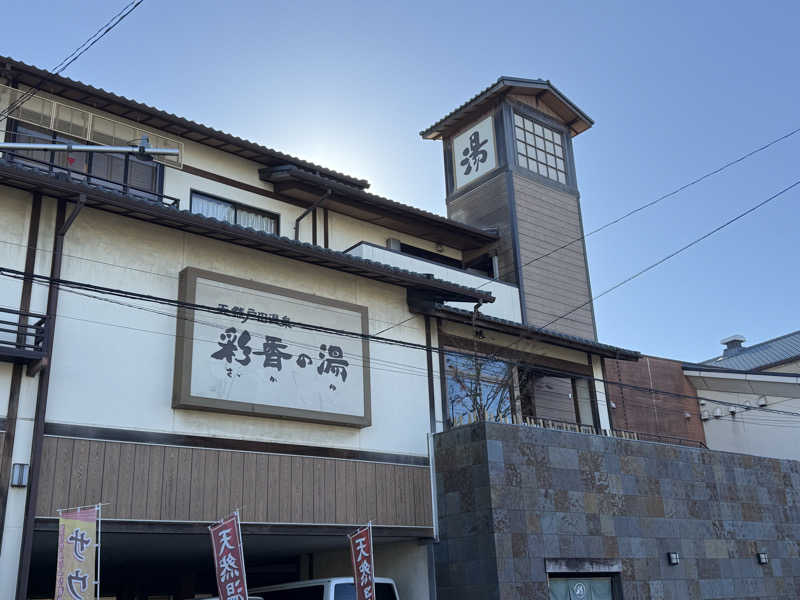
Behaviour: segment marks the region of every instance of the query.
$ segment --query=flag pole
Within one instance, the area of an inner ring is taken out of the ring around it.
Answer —
[[[96,596],[97,600],[100,600],[100,590],[101,550],[101,527],[102,517],[101,519],[102,504],[96,504],[97,512],[97,542],[96,546],[97,550],[96,582]]]

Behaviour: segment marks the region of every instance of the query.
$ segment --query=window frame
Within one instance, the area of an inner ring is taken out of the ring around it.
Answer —
[[[572,145],[572,136],[569,128],[548,115],[537,110],[533,107],[513,99],[507,99],[503,116],[506,123],[504,130],[507,138],[506,143],[507,165],[515,172],[531,179],[559,190],[574,194],[578,193],[577,182],[574,164],[574,157]],[[515,114],[531,120],[535,123],[561,134],[566,183],[561,183],[519,164],[517,156],[516,137],[514,118]]]
[[[228,204],[234,209],[234,221],[233,225],[241,226],[238,222],[238,212],[240,209],[266,217],[274,221],[275,227],[273,232],[259,231],[264,234],[280,236],[280,214],[244,204],[213,194],[194,188],[190,188],[189,199],[189,211],[193,214],[202,214],[193,212],[193,203],[194,195],[199,194],[214,200]]]
[[[509,410],[509,417],[512,421],[516,419],[515,413],[516,409],[517,392],[515,383],[517,379],[516,366],[508,361],[478,351],[476,356],[472,356],[476,353],[467,352],[454,346],[446,345],[441,347],[443,370],[442,368],[443,381],[444,421],[450,429],[455,426],[450,409],[451,404],[448,392],[449,385],[448,381],[453,370],[447,363],[448,355],[454,355],[471,359],[475,358],[479,360],[484,359],[490,362],[504,363],[510,372],[509,380],[506,385],[507,389]],[[483,375],[478,383],[486,383],[492,385],[496,385],[502,382],[502,378]],[[476,378],[470,376],[471,380]]]

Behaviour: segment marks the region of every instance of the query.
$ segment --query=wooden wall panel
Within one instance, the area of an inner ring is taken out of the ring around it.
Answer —
[[[360,524],[370,520],[379,525],[432,526],[432,516],[429,469],[425,467],[336,459],[78,439],[45,436],[40,488],[37,504],[37,516],[57,516],[56,509],[104,502],[103,517],[119,519],[197,521],[213,521],[238,508],[245,522],[344,524]]]

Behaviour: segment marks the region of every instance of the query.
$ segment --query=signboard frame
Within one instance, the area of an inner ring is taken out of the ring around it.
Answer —
[[[359,313],[361,318],[361,333],[365,336],[361,342],[363,370],[363,415],[356,415],[305,409],[192,395],[191,385],[193,362],[193,346],[195,335],[195,320],[207,315],[212,320],[214,315],[179,306],[177,318],[172,408],[189,409],[340,425],[361,428],[371,426],[371,411],[369,335],[369,322],[368,307],[332,299],[192,267],[186,267],[180,272],[178,297],[181,302],[196,304],[198,278],[289,298]],[[337,326],[318,323],[314,324],[325,326]]]

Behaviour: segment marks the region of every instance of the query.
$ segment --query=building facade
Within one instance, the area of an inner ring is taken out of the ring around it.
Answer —
[[[215,593],[207,525],[236,509],[241,512],[249,585],[349,574],[345,533],[370,520],[375,527],[377,575],[395,578],[402,598],[436,597],[433,545],[439,534],[430,435],[477,418],[611,433],[604,388],[594,383],[604,357],[636,359],[638,354],[595,342],[590,312],[575,327],[587,335],[531,325],[529,314],[546,304],[526,305],[517,241],[513,254],[503,251],[502,224],[444,218],[368,193],[368,183],[114,94],[8,59],[0,59],[0,110],[11,108],[1,124],[8,142],[125,145],[146,136],[151,147],[178,149],[178,157],[9,149],[0,156],[1,236],[0,304],[7,324],[0,340],[0,422],[2,433],[0,597],[47,598],[53,595],[58,509],[102,503],[101,595],[107,598],[196,598]],[[558,177],[573,176],[566,134],[552,179],[573,206],[570,235],[579,229],[576,191]],[[588,292],[588,274],[568,284]],[[34,85],[40,90],[19,107],[17,101]]]

